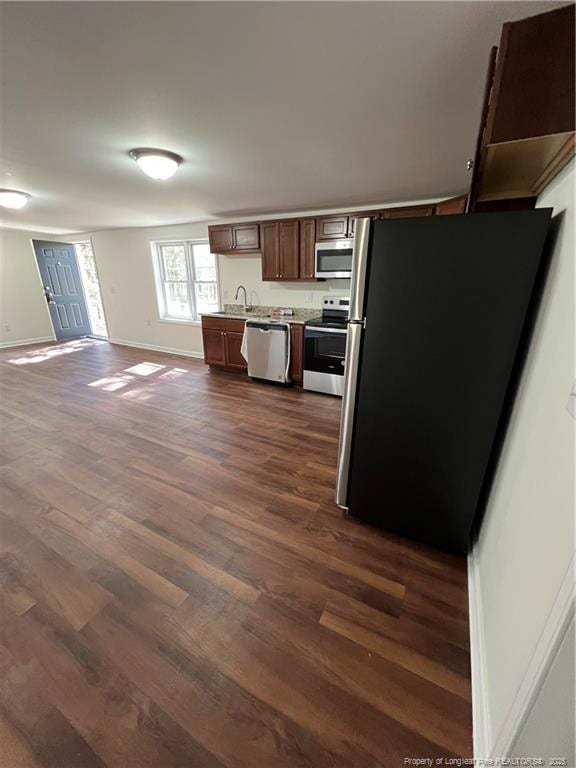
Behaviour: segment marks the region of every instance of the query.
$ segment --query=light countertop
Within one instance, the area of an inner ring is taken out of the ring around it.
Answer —
[[[293,317],[294,316],[277,317],[273,317],[270,315],[264,315],[258,312],[252,313],[230,312],[214,312],[212,313],[203,313],[200,317],[213,318],[217,318],[243,320],[260,320],[280,322],[285,323],[302,325],[305,323],[305,319]]]

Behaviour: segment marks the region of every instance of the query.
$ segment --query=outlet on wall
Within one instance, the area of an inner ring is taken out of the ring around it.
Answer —
[[[4,325],[4,329],[6,332],[10,332],[11,331],[11,327],[9,323],[7,322],[6,322],[2,325]]]
[[[146,319],[146,324],[147,326],[151,326],[151,321],[150,319]]]

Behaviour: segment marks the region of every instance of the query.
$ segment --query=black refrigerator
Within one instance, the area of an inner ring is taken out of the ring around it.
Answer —
[[[469,548],[471,533],[486,500],[486,490],[501,441],[519,362],[541,276],[552,209],[376,221],[364,219],[357,221],[352,272],[336,500],[350,515],[399,534],[455,552],[464,552]]]

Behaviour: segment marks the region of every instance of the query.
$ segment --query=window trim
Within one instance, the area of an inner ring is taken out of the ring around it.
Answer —
[[[197,281],[193,249],[195,245],[209,245],[208,239],[202,238],[179,238],[177,239],[165,239],[151,241],[151,246],[156,293],[156,302],[159,321],[163,322],[197,326],[201,324],[201,318],[198,314],[197,310],[195,286],[196,282],[203,283],[215,281]],[[171,281],[166,279],[165,267],[162,246],[176,245],[184,246],[187,281]],[[182,283],[186,282],[189,305],[192,311],[192,317],[182,317],[172,316],[167,313],[166,307],[168,306],[166,290],[167,283]],[[219,261],[218,255],[212,254],[214,258],[216,275],[216,290],[218,306],[217,312],[221,310],[221,291]]]

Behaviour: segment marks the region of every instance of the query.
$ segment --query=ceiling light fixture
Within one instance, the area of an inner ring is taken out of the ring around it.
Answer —
[[[141,148],[130,150],[129,156],[137,162],[142,171],[155,180],[165,180],[171,177],[176,171],[179,165],[183,162],[183,158],[179,155],[169,151],[147,148]]]
[[[0,189],[0,206],[13,209],[19,209],[25,206],[31,196],[30,194],[15,190],[9,189]]]

